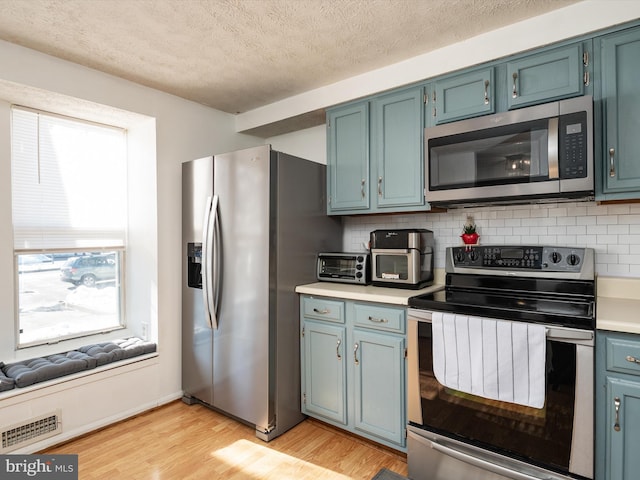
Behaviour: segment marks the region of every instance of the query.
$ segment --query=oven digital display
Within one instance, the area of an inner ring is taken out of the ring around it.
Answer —
[[[511,248],[509,249],[501,249],[500,254],[501,258],[504,259],[523,259],[524,257],[524,250],[522,249]]]

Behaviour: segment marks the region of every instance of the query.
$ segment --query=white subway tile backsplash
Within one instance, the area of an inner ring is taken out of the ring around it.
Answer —
[[[618,224],[618,216],[616,215],[598,215],[596,218],[596,223],[599,225],[605,224],[607,225]]]
[[[640,265],[640,254],[631,254],[629,255],[619,255],[618,258],[618,262],[621,264],[626,264],[630,265],[632,264],[636,265]]]
[[[468,216],[472,216],[478,228],[481,244],[547,244],[563,246],[579,246],[594,248],[596,255],[596,272],[601,275],[614,275],[640,278],[640,253],[636,255],[636,251],[640,252],[640,204],[620,205],[598,205],[594,203],[569,203],[453,209],[445,213],[427,213],[400,215],[374,215],[343,217],[344,230],[343,249],[351,251],[363,251],[363,244],[369,241],[369,234],[372,230],[388,228],[426,228],[433,231],[436,243],[435,268],[444,268],[444,248],[461,244],[460,234]]]
[[[629,225],[615,225],[609,224],[607,229],[607,233],[609,234],[613,234],[622,235],[629,234]]]

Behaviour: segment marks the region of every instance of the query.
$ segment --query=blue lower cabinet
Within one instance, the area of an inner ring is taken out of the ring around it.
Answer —
[[[405,390],[406,374],[405,355],[406,309],[402,307],[308,296],[301,296],[301,361],[302,409],[303,413],[402,452],[406,452],[406,409]],[[333,311],[341,311],[340,305],[344,305],[344,324],[337,324],[335,318],[311,318],[304,313],[310,313],[309,305],[322,304],[322,311],[333,305]]]
[[[363,331],[355,329],[353,333],[354,345],[354,369],[355,390],[354,394],[355,410],[354,428],[358,430],[385,439],[390,440],[399,445],[403,445],[405,432],[405,397],[404,378],[399,372],[403,372],[404,360],[404,348],[405,342],[403,337]]]
[[[596,354],[596,471],[595,480],[635,480],[640,478],[640,335],[597,331]]]
[[[344,356],[345,350],[345,328],[313,321],[304,320],[303,325],[303,366],[304,390],[302,394],[302,411],[306,414],[323,418],[346,425],[346,364]]]
[[[609,377],[607,381],[607,434],[608,448],[606,453],[607,463],[606,480],[634,480],[640,478],[640,377],[636,383]]]

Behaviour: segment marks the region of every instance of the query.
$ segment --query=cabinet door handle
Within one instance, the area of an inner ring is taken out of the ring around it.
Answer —
[[[361,196],[363,200],[365,197],[365,179],[362,179],[361,182]]]
[[[619,417],[620,411],[621,401],[619,397],[615,397],[614,399],[615,417],[614,430],[618,432],[621,430]]]
[[[485,80],[484,83],[484,104],[487,105],[489,104],[488,88],[490,83],[489,80]]]
[[[615,155],[615,147],[614,149],[613,147],[609,149],[610,169],[609,173],[610,177],[614,177],[616,176],[614,159]]]
[[[336,351],[336,355],[338,360],[341,360],[342,357],[341,357],[339,349],[340,349],[341,343],[341,339],[337,339]]]
[[[378,193],[379,197],[382,197],[383,195],[382,188],[382,184],[383,178],[380,176],[378,179]]]
[[[368,318],[369,321],[377,323],[388,323],[388,320],[385,318],[378,318],[370,316]]]
[[[517,72],[514,72],[512,75],[513,81],[512,96],[513,98],[517,98],[518,97],[517,86],[517,80],[518,76]]]
[[[626,357],[626,360],[629,362],[637,364],[640,364],[640,359],[629,355],[629,356]]]
[[[357,343],[355,344],[354,345],[354,361],[355,365],[359,365],[359,361],[357,357],[357,353],[359,346],[359,344]]]
[[[315,308],[312,310],[316,313],[324,315],[325,314],[329,314],[330,312],[330,310],[325,308],[321,310],[317,308]]]

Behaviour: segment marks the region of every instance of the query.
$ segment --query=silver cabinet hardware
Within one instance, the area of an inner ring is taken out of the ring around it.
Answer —
[[[359,346],[359,344],[357,343],[355,344],[354,345],[354,361],[355,365],[359,365],[359,361],[357,357],[357,353]]]
[[[585,70],[584,73],[583,78],[583,82],[585,86],[589,86],[590,80],[590,75],[588,70]]]
[[[615,148],[610,148],[609,150],[610,164],[610,169],[609,173],[610,177],[614,177],[616,176],[614,159],[615,155]]]
[[[365,179],[362,179],[361,182],[361,196],[363,200],[365,197]]]
[[[377,323],[388,323],[388,319],[384,318],[378,318],[370,316],[368,318],[369,321]]]
[[[584,51],[583,54],[583,64],[585,67],[589,65],[589,53],[588,51]]]
[[[382,183],[383,179],[381,175],[378,179],[378,196],[381,197],[383,196],[382,189]]]
[[[342,357],[341,357],[339,349],[340,349],[341,343],[341,339],[339,339],[337,340],[336,351],[336,355],[338,360],[341,360]]]
[[[317,308],[315,308],[312,310],[316,313],[324,315],[327,314],[331,313],[332,312],[328,309],[325,309],[327,308],[321,310]]]
[[[518,76],[517,72],[514,72],[512,75],[513,81],[512,96],[513,98],[517,98],[518,97],[517,86],[517,80]]]
[[[489,80],[485,80],[484,83],[484,104],[487,105],[489,104],[489,98],[488,94]]]
[[[626,356],[626,360],[629,362],[637,364],[640,364],[640,359],[629,355],[630,356]]]
[[[621,430],[620,424],[619,417],[621,402],[620,398],[615,396],[614,400],[615,416],[614,430],[618,432]]]

